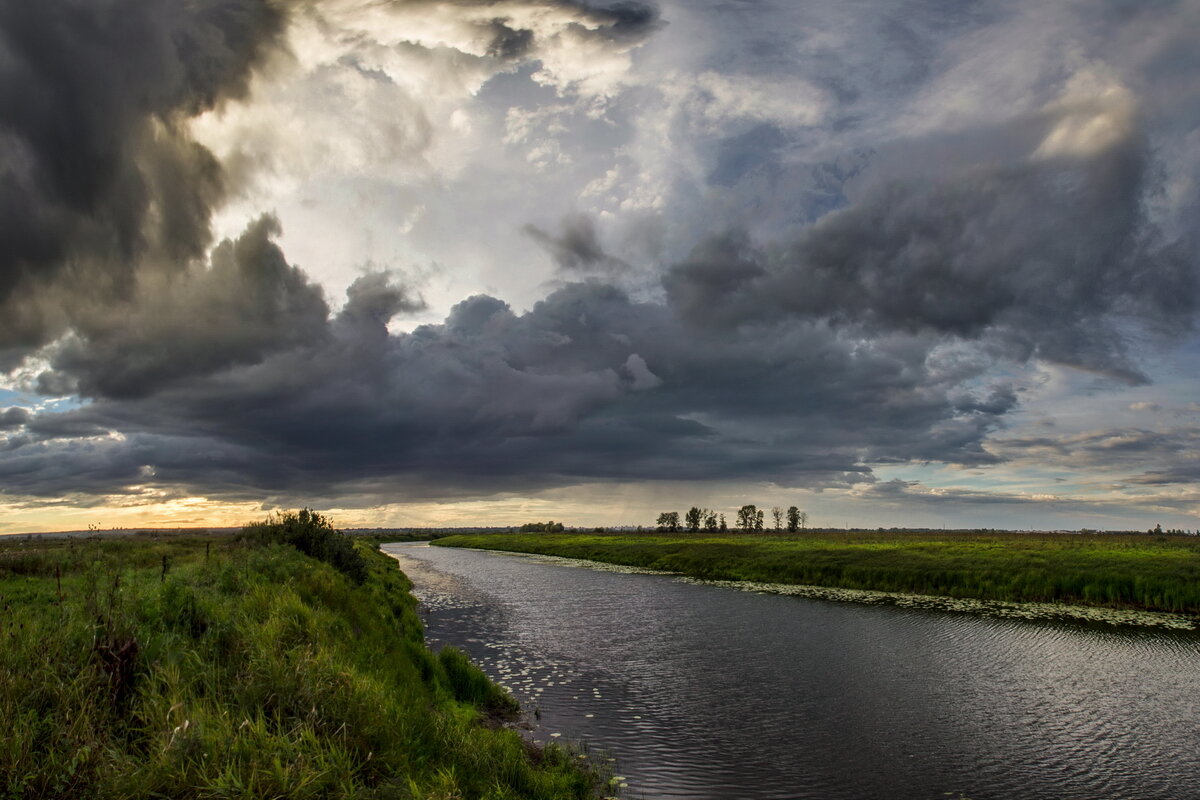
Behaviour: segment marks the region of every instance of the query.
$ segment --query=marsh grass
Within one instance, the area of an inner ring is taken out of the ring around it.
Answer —
[[[259,798],[282,797],[441,798],[571,798],[591,796],[595,778],[558,747],[532,754],[516,732],[480,724],[512,702],[460,653],[433,654],[426,648],[409,585],[392,560],[363,543],[353,544],[366,570],[361,583],[285,544],[220,537],[129,537],[86,540],[0,540],[0,798]]]
[[[554,555],[679,573],[703,579],[747,581],[909,593],[984,600],[1073,604],[1200,615],[1200,541],[1192,537],[1039,534],[907,533],[810,533],[790,535],[601,535],[555,534],[457,536],[439,540],[435,544]]]

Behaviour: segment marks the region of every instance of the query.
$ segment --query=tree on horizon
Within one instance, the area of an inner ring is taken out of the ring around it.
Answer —
[[[746,504],[739,509],[737,517],[737,527],[744,532],[749,532],[755,529],[757,525],[761,525],[758,521],[761,517],[761,513],[754,504]]]

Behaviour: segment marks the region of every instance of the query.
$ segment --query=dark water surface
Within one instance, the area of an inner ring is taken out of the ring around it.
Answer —
[[[624,798],[793,798],[848,799],[969,798],[973,800],[1165,798],[1200,800],[1200,637],[1137,632],[755,594],[651,575],[593,570],[529,557],[409,544],[384,545],[414,582],[431,642],[460,646],[527,707],[540,710],[539,740],[579,740],[614,757]]]

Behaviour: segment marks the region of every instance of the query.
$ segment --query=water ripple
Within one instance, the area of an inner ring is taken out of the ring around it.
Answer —
[[[533,712],[532,735],[543,741],[584,741],[593,757],[613,766],[624,798],[694,798],[754,800],[868,798],[1200,798],[1200,741],[1195,722],[1200,686],[1200,640],[1197,636],[927,610],[919,607],[850,604],[751,592],[624,570],[596,571],[540,559],[440,548],[388,546],[413,580],[431,640],[459,645]]]

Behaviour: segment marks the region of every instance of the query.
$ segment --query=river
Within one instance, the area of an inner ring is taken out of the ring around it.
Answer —
[[[593,756],[613,767],[624,798],[887,800],[1200,799],[1200,636],[984,617],[967,614],[834,602],[739,591],[665,576],[593,569],[542,558],[416,544],[384,544],[414,582],[430,645],[457,645],[539,716],[533,734],[538,740],[584,742]]]

